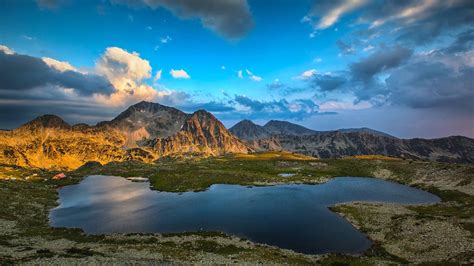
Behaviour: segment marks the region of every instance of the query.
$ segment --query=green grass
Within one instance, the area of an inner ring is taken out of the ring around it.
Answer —
[[[57,189],[62,186],[78,183],[85,176],[95,174],[123,176],[140,176],[149,178],[153,189],[164,191],[176,192],[205,190],[213,184],[259,185],[281,183],[314,183],[323,182],[329,178],[340,176],[353,176],[372,177],[377,169],[389,170],[393,181],[407,184],[412,181],[418,169],[450,170],[459,168],[466,173],[463,183],[469,184],[472,179],[472,166],[401,160],[356,159],[342,159],[310,160],[306,157],[295,156],[291,154],[264,153],[247,156],[230,156],[192,160],[182,160],[164,159],[152,164],[131,161],[120,163],[110,163],[104,166],[90,164],[67,174],[72,177],[64,180],[49,180],[56,173],[38,169],[29,169],[10,167],[0,167],[0,175],[24,179],[35,174],[35,178],[31,178],[27,181],[0,181],[0,218],[17,222],[18,233],[14,236],[20,238],[39,237],[47,240],[66,239],[79,243],[101,243],[118,247],[125,245],[139,246],[144,245],[154,245],[157,252],[164,254],[170,258],[178,257],[184,259],[198,251],[208,252],[223,255],[246,257],[259,256],[267,260],[295,264],[305,264],[309,262],[302,257],[285,255],[277,250],[262,248],[248,250],[232,245],[219,245],[210,239],[214,237],[229,237],[218,232],[195,232],[175,234],[167,234],[162,237],[175,237],[195,235],[204,239],[180,246],[171,241],[156,243],[157,239],[151,236],[144,240],[132,236],[116,239],[99,236],[85,235],[80,229],[52,228],[48,226],[48,212],[57,205]],[[427,206],[411,206],[421,218],[454,217],[463,219],[474,216],[473,197],[460,192],[441,190],[433,187],[423,186],[422,188],[440,196],[443,202],[439,204]],[[397,262],[404,261],[386,253],[380,246],[376,246],[361,257],[329,254],[321,263],[326,264],[340,264],[363,265],[371,263],[371,258],[382,259]],[[83,256],[100,255],[86,247],[64,250],[63,256]],[[9,246],[11,236],[0,234],[0,246]],[[463,222],[462,226],[472,232],[474,225],[469,222]],[[293,177],[279,177],[279,173],[295,173]],[[51,256],[47,251],[40,251],[36,256]],[[15,261],[9,257],[0,257],[0,260]],[[347,208],[341,212],[351,212]]]

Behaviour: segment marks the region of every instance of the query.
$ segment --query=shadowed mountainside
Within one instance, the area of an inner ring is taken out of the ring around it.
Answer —
[[[457,136],[435,139],[400,139],[381,132],[366,128],[356,129],[345,129],[333,131],[315,131],[287,122],[271,121],[262,127],[248,120],[243,120],[229,130],[240,138],[244,140],[257,151],[290,151],[321,158],[329,158],[360,155],[381,155],[404,158],[454,162],[474,162],[474,140],[466,137]]]

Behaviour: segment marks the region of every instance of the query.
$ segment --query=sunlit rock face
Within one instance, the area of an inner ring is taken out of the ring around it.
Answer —
[[[95,126],[90,126],[85,124],[69,125],[59,117],[54,115],[47,115],[41,116],[12,131],[0,131],[0,164],[14,165],[45,168],[50,169],[74,169],[89,161],[95,161],[103,164],[115,161],[121,161],[136,160],[146,162],[151,162],[163,156],[179,156],[188,155],[211,156],[232,153],[246,153],[250,150],[244,143],[234,136],[211,114],[205,111],[199,111],[189,115],[176,109],[158,104],[145,102],[141,102],[132,106],[111,121],[102,122]]]
[[[185,122],[181,130],[174,135],[166,138],[160,138],[156,139],[150,144],[156,152],[161,156],[184,154],[219,155],[230,153],[247,153],[251,150],[245,144],[229,132],[222,123],[218,120],[210,113],[203,110],[199,110],[191,115]]]
[[[117,130],[126,136],[126,147],[136,147],[138,142],[146,139],[163,138],[173,135],[180,130],[184,122],[188,116],[187,114],[177,109],[156,103],[142,101],[141,102],[131,106],[112,120],[99,123],[98,126],[103,127],[109,127]]]

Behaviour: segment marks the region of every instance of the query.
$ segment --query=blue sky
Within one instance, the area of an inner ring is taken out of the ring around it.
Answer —
[[[450,2],[431,0],[409,1],[314,1],[176,0],[120,0],[84,1],[62,0],[0,0],[0,44],[5,54],[5,60],[31,60],[28,66],[21,65],[16,68],[4,65],[5,71],[0,74],[0,93],[0,127],[13,128],[44,112],[56,113],[72,123],[81,122],[93,123],[113,117],[129,105],[142,100],[158,102],[191,112],[204,107],[212,112],[228,126],[246,117],[262,124],[271,119],[288,120],[319,130],[355,127],[370,127],[402,137],[437,137],[459,134],[474,137],[473,101],[473,5],[471,1],[458,0]],[[8,71],[26,74],[18,80],[26,79],[35,59],[43,60],[48,67],[41,70],[57,72],[48,79],[26,87],[17,86]],[[83,80],[87,86],[74,87],[76,83],[68,81],[72,71],[76,80]],[[161,69],[161,78],[154,78]]]

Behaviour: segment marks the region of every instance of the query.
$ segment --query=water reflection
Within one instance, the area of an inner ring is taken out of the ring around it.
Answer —
[[[301,252],[313,254],[331,252],[358,253],[370,248],[370,242],[365,235],[355,229],[345,220],[338,215],[329,211],[327,207],[334,204],[351,201],[371,201],[390,202],[406,204],[431,203],[440,201],[435,195],[409,187],[386,181],[368,178],[339,177],[321,185],[283,185],[267,187],[247,187],[235,185],[213,185],[207,191],[201,192],[174,193],[151,191],[148,182],[138,183],[129,181],[121,177],[105,176],[89,176],[79,184],[65,187],[59,190],[61,204],[50,212],[50,222],[53,227],[79,227],[92,234],[121,232],[121,233],[144,232],[176,232],[204,230],[209,231],[221,231],[250,239],[254,241],[291,249]]]

